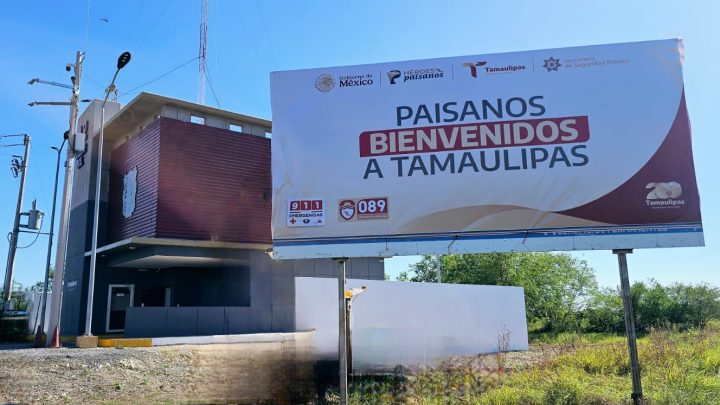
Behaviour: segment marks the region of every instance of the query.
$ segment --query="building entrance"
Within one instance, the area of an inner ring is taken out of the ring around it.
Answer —
[[[125,317],[127,308],[133,305],[134,297],[134,285],[124,285],[110,284],[108,292],[108,298],[106,332],[121,332],[125,330]]]

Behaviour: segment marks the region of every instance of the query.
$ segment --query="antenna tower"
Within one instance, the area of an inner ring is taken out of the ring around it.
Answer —
[[[206,65],[207,42],[207,28],[208,6],[208,0],[201,0],[201,17],[200,30],[199,53],[198,57],[199,63],[198,95],[198,104],[205,105],[205,87],[207,64]]]

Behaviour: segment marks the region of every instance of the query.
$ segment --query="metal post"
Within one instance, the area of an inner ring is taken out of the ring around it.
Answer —
[[[91,250],[91,259],[89,273],[86,315],[84,336],[92,336],[92,330],[91,332],[96,267],[97,257],[97,245],[99,229],[99,214],[101,202],[100,198],[102,181],[103,152],[104,144],[105,108],[110,92],[115,88],[114,84],[120,71],[130,60],[130,52],[124,52],[118,59],[117,68],[109,85],[105,91],[105,95],[101,107],[101,119],[97,153],[95,191],[92,243]]]
[[[55,176],[53,200],[50,225],[48,246],[45,269],[45,274],[42,297],[40,301],[41,309],[41,313],[39,325],[40,331],[44,331],[47,301],[47,297],[52,249],[53,242],[57,195],[61,153],[66,141],[64,138],[60,147],[57,151],[56,171]]]
[[[24,135],[23,142],[25,148],[23,160],[19,191],[13,228],[11,235],[4,283],[3,303],[2,312],[9,310],[10,305],[10,301],[12,297],[13,277],[14,265],[17,246],[20,229],[20,222],[24,193],[25,182],[29,156],[29,152],[31,139],[28,135]]]
[[[346,310],[346,346],[347,356],[346,358],[347,374],[349,378],[353,378],[352,355],[352,320],[351,316],[352,298],[347,298],[347,296],[345,300]]]
[[[641,405],[643,401],[641,382],[640,368],[637,348],[634,315],[633,314],[631,293],[628,274],[628,269],[626,255],[632,253],[632,249],[616,249],[612,252],[617,255],[618,260],[621,284],[621,291],[624,307],[625,322],[628,344],[628,350],[630,361],[633,391],[631,395],[634,405]]]
[[[98,143],[97,156],[96,179],[94,201],[93,226],[91,253],[91,259],[89,272],[86,315],[84,336],[91,336],[92,315],[93,305],[95,276],[97,256],[97,247],[100,205],[100,198],[102,175],[103,152],[104,136],[105,110],[105,102],[103,102],[101,109],[101,123]]]
[[[73,170],[75,163],[74,149],[73,145],[75,140],[82,69],[82,65],[85,57],[84,52],[77,51],[74,68],[74,77],[69,120],[69,134],[70,144],[67,149],[67,155],[65,166],[63,193],[60,215],[57,246],[55,258],[55,272],[48,332],[53,331],[60,326],[60,318],[65,266],[65,256],[68,240],[71,198],[72,190]],[[50,345],[53,333],[48,333],[46,344]]]
[[[346,271],[346,263],[349,258],[335,258],[334,260],[338,265],[338,286],[339,320],[339,345],[338,349],[339,363],[339,379],[340,405],[347,405],[348,390],[347,383],[348,379],[347,360],[347,342],[346,338],[347,324],[345,297]]]

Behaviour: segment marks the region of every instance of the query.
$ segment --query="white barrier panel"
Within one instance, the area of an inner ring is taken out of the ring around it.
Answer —
[[[33,292],[27,294],[26,298],[29,302],[28,303],[28,310],[29,316],[28,329],[31,333],[35,333],[37,329],[37,325],[40,321],[41,311],[40,303],[42,295],[42,292]],[[47,296],[46,309],[46,317],[49,316],[50,311],[51,303],[52,292],[48,292]],[[43,329],[44,333],[48,334],[48,327],[47,322]]]
[[[356,298],[352,308],[352,352],[354,370],[360,372],[375,372],[390,371],[397,365],[412,367],[432,365],[438,360],[452,356],[497,352],[498,338],[505,331],[509,332],[508,350],[528,350],[528,341],[523,288],[514,287],[377,281],[349,279],[346,288],[366,286],[368,290]],[[296,331],[315,330],[315,347],[317,358],[328,360],[337,359],[338,331],[337,279],[328,278],[309,278],[297,277],[296,282]]]

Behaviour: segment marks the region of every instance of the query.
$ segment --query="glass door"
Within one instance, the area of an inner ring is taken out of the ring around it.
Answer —
[[[125,317],[127,308],[133,305],[134,285],[113,285],[109,285],[108,302],[106,321],[106,332],[121,332],[125,330]]]

